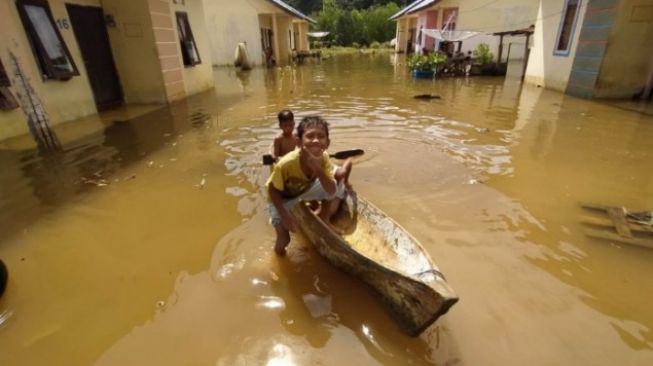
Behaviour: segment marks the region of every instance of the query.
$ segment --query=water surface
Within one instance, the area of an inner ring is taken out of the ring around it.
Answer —
[[[579,364],[594,365],[649,365],[653,363],[653,250],[587,237],[583,230],[581,201],[653,210],[653,116],[632,111],[629,102],[617,105],[577,99],[522,83],[512,78],[469,78],[417,81],[410,79],[403,59],[386,54],[361,54],[334,58],[297,67],[237,73],[227,68],[215,68],[215,90],[132,119],[88,118],[54,128],[61,143],[58,153],[40,153],[26,137],[0,143],[0,256],[10,268],[11,282],[0,304],[0,364],[5,365],[243,365],[368,364],[391,365],[525,365]],[[276,112],[289,107],[299,116],[319,113],[331,123],[332,151],[361,147],[367,153],[356,160],[351,180],[356,190],[410,231],[428,250],[462,300],[417,339],[404,336],[368,288],[324,262],[300,237],[294,237],[286,259],[273,255],[274,230],[269,226],[261,186],[269,171],[259,164],[277,130]],[[414,95],[428,93],[442,97],[429,101],[415,100]],[[650,106],[635,106],[646,113]]]

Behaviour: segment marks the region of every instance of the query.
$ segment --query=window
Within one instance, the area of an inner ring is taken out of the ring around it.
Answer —
[[[176,17],[177,21],[179,38],[183,60],[185,66],[193,66],[201,63],[201,61],[187,16],[187,13],[183,12],[176,12]]]
[[[17,5],[21,20],[25,29],[33,51],[44,79],[68,80],[75,75],[80,75],[61,36],[56,27],[49,6],[45,0],[18,0]]]
[[[555,47],[554,54],[559,55],[568,55],[570,51],[572,38],[579,9],[581,0],[566,0],[564,9],[562,13],[561,22]]]
[[[456,29],[456,25],[458,12],[458,8],[448,8],[443,10],[443,19],[442,17],[443,24],[442,29],[445,30],[452,31]]]
[[[0,87],[8,87],[11,85],[10,82],[9,78],[5,70],[1,60],[0,61]]]
[[[10,110],[18,108],[18,104],[9,89],[11,85],[9,78],[4,68],[1,59],[0,61],[0,110]]]

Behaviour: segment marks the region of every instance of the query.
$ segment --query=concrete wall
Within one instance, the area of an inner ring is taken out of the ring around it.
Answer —
[[[188,18],[201,61],[201,63],[191,67],[184,67],[179,42],[177,42],[178,51],[178,63],[181,68],[183,79],[183,83],[186,95],[190,95],[213,88],[213,73],[209,40],[204,14],[203,4],[203,0],[186,0],[184,4],[172,4],[172,14],[171,14],[174,24],[175,33],[178,40],[178,30],[176,23],[175,12],[180,11],[187,13]]]
[[[204,0],[205,18],[211,52],[209,61],[211,60],[213,65],[233,65],[235,50],[239,42],[247,42],[247,46],[250,62],[259,65],[263,63],[263,56],[262,52],[258,11],[249,1],[213,0]]]
[[[653,69],[653,1],[647,0],[622,0],[615,3],[613,23],[611,27],[604,56],[593,96],[601,98],[630,98],[635,94],[641,92],[645,85],[648,76]]]
[[[212,68],[206,26],[204,21],[202,0],[188,0],[175,4],[170,0],[103,0],[104,12],[114,16],[116,26],[108,28],[114,58],[123,88],[125,103],[162,103],[179,100],[189,95],[209,89],[213,86]],[[184,67],[181,53],[175,11],[186,12],[188,17],[202,63],[191,67]]]
[[[277,45],[278,52],[277,59],[278,64],[281,65],[288,64],[291,59],[291,47],[289,35],[292,30],[292,18],[288,16],[278,14],[273,18],[276,19],[276,28],[277,30],[275,34]]]
[[[396,39],[395,48],[395,52],[400,53],[406,53],[406,46],[408,34],[408,19],[404,18],[400,18],[396,23],[396,28],[395,41]]]
[[[287,64],[291,58],[290,42],[287,31],[292,31],[292,21],[300,19],[290,15],[267,0],[203,0],[208,38],[211,50],[212,65],[234,65],[234,55],[237,45],[241,42],[246,42],[250,61],[254,65],[261,65],[265,62],[262,50],[260,28],[272,29],[274,33],[274,45],[275,57],[279,65]],[[306,37],[308,26],[304,25],[298,28],[304,33],[299,35],[301,45],[301,38]],[[308,50],[308,41],[304,49]]]
[[[460,0],[458,5],[459,9],[459,14],[456,28],[460,30],[477,30],[487,32],[495,32],[526,28],[532,24],[535,24],[539,0],[502,0],[495,2],[489,2],[486,0]],[[545,0],[545,2],[553,2],[556,0]],[[443,1],[441,7],[447,7]]]
[[[308,22],[304,21],[297,23],[295,23],[299,31],[298,42],[298,51],[309,51],[310,49],[310,43],[308,37],[309,26]]]
[[[116,26],[107,28],[111,44],[114,60],[123,90],[125,103],[131,104],[136,103],[163,103],[167,101],[159,60],[157,54],[157,48],[148,1],[116,0],[102,0],[104,14],[113,15]]]
[[[565,0],[545,0],[540,3],[535,29],[529,62],[526,73],[525,82],[539,85],[562,92],[566,90],[574,59],[579,42],[581,24],[583,24],[587,1],[583,0],[579,12],[573,36],[569,55],[555,55],[554,50],[561,18],[561,13],[565,4]]]

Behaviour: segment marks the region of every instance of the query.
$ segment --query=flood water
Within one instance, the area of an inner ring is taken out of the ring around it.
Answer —
[[[89,118],[54,128],[61,144],[57,153],[41,154],[26,137],[0,142],[0,257],[10,269],[10,283],[0,303],[0,365],[503,365],[653,365],[653,250],[585,236],[582,217],[598,214],[581,208],[580,202],[622,206],[635,210],[653,209],[653,116],[618,106],[573,98],[507,78],[466,78],[431,81],[410,79],[403,59],[387,54],[361,54],[333,58],[296,67],[238,73],[228,68],[215,68],[215,90],[131,119]],[[277,258],[273,251],[274,236],[261,187],[269,171],[259,164],[277,130],[276,113],[287,106],[298,116],[321,114],[331,123],[331,151],[362,147],[366,155],[356,158],[351,180],[357,192],[386,212],[422,242],[458,294],[461,301],[417,339],[404,336],[369,288],[324,262],[300,236],[293,237],[287,258]],[[415,100],[414,95],[428,93],[442,97],[429,101]]]

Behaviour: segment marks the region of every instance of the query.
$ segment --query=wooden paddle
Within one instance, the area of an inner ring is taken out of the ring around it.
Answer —
[[[364,154],[364,150],[360,149],[352,149],[348,150],[339,151],[333,154],[330,154],[329,156],[336,159],[348,159],[346,158],[362,155]],[[263,157],[263,165],[270,165],[274,164],[275,160],[273,156],[269,154],[265,154]]]

